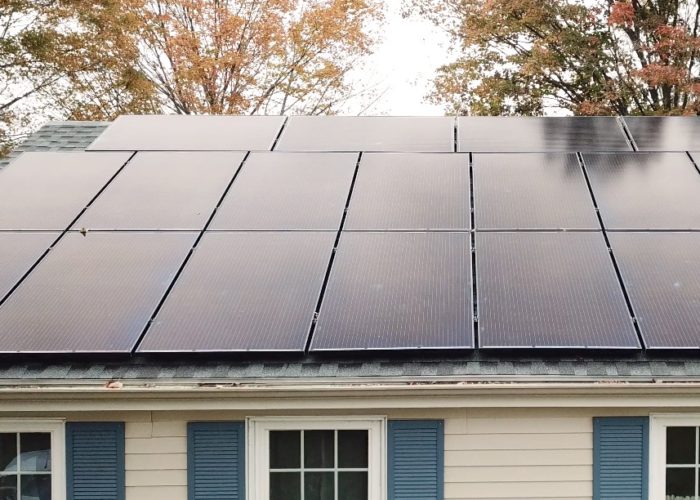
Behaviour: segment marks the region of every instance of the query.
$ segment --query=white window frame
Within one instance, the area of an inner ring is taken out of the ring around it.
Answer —
[[[665,500],[666,474],[666,433],[668,427],[700,427],[700,414],[658,414],[650,416],[649,471],[649,488],[650,500]]]
[[[246,420],[247,434],[246,470],[247,500],[269,500],[269,431],[288,430],[368,430],[368,500],[386,500],[387,483],[386,474],[386,417],[299,417],[251,417]]]
[[[51,441],[51,500],[65,500],[66,496],[65,446],[65,421],[58,419],[30,419],[14,420],[0,419],[0,433],[49,433]]]

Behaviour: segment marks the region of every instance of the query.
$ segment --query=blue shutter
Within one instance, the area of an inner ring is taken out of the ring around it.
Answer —
[[[594,500],[648,500],[648,463],[649,419],[645,417],[601,417],[594,419]]]
[[[245,424],[241,422],[190,422],[188,426],[188,500],[245,500]]]
[[[67,500],[125,500],[125,451],[124,422],[107,422],[93,423],[71,422],[66,424],[66,456],[67,478]]]
[[[442,500],[444,489],[444,433],[442,421],[407,421],[396,420],[388,422],[388,476],[389,500]]]

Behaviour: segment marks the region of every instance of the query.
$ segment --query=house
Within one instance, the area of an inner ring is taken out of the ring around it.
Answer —
[[[700,460],[700,153],[700,117],[491,118],[123,116],[111,123],[50,123],[0,170],[0,498],[43,500],[191,500],[698,499]]]

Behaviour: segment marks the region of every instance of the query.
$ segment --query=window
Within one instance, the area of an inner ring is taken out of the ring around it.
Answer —
[[[249,472],[249,500],[382,500],[384,487],[384,451],[380,443],[384,442],[384,419],[345,419],[336,421],[294,418],[290,419],[249,419],[249,462],[252,466]]]
[[[651,470],[650,481],[652,500],[700,500],[700,417],[686,416],[656,416],[652,418],[651,443]]]
[[[63,423],[33,422],[8,422],[0,421],[0,500],[49,500],[62,498],[63,477],[61,465],[63,445]]]

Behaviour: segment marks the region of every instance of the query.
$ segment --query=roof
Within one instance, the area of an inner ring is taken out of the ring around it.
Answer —
[[[51,122],[10,155],[11,160],[31,151],[90,151],[69,157],[41,157],[40,163],[53,163],[54,182],[66,173],[76,176],[61,191],[92,189],[88,206],[56,203],[36,216],[42,225],[34,226],[30,214],[10,223],[0,217],[0,238],[25,234],[37,249],[31,265],[13,255],[27,271],[5,296],[0,278],[0,336],[8,347],[0,361],[0,384],[107,380],[160,381],[359,380],[697,380],[700,376],[700,348],[699,296],[700,178],[698,162],[700,118],[436,118],[178,117],[122,117],[111,125],[101,122]],[[127,255],[142,239],[150,249],[129,258],[129,273],[97,275],[100,283],[116,283],[116,289],[90,291],[74,312],[87,326],[81,337],[67,340],[49,328],[39,337],[26,319],[26,304],[54,303],[51,290],[68,290],[66,270]],[[203,165],[211,169],[186,218],[162,225],[171,200],[125,201],[118,197],[146,182],[200,184]],[[220,336],[235,326],[212,297],[238,294],[221,266],[235,268],[236,278],[251,294],[262,293],[273,307],[257,310],[258,299],[239,295],[223,309],[249,326],[233,346]],[[124,301],[119,285],[143,294],[123,326],[134,331],[115,345],[103,310]],[[423,294],[397,296],[433,278],[424,269],[441,276],[439,286],[428,293],[441,308],[424,308]],[[284,260],[290,285],[255,272],[261,248],[268,248],[264,265],[269,270]],[[433,198],[391,196],[412,183],[440,192],[445,205],[433,205]],[[276,313],[294,285],[296,305],[314,314],[310,335],[305,317],[292,321],[293,310]],[[509,287],[531,293],[548,319],[544,323],[533,317]],[[259,189],[275,177],[284,188],[260,205]],[[368,320],[394,308],[398,312],[377,329]],[[371,279],[392,295],[372,295],[378,288],[359,291]],[[154,166],[156,174],[147,181],[130,173]],[[308,206],[291,201],[287,192],[301,189]],[[415,248],[421,252],[405,262],[395,250]],[[445,336],[421,337],[429,321]],[[270,334],[281,320],[290,339]],[[27,156],[15,168],[36,168],[34,157]],[[582,268],[587,270],[587,280],[565,281]],[[542,263],[517,262],[519,255],[533,255]],[[534,335],[522,344],[522,322]],[[303,179],[284,177],[288,171],[302,172]],[[515,301],[505,309],[491,306],[507,300]],[[570,286],[570,299],[555,289]],[[192,290],[200,290],[203,301],[193,300]],[[449,260],[429,262],[434,254]]]

